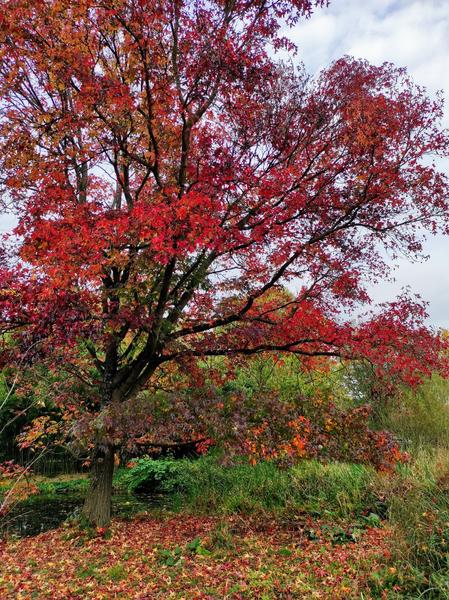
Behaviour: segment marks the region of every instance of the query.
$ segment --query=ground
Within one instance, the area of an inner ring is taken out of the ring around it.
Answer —
[[[386,571],[389,557],[388,545],[390,533],[387,528],[364,526],[346,527],[298,518],[287,521],[241,517],[218,518],[169,515],[143,515],[130,521],[115,520],[109,530],[84,530],[73,524],[29,538],[1,541],[0,599],[22,600],[50,598],[54,600],[113,599],[163,600],[174,599],[198,600],[203,599],[320,599],[380,598],[382,593],[373,592],[373,574]]]

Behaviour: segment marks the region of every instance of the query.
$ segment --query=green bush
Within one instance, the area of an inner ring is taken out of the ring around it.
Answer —
[[[130,492],[152,492],[173,493],[182,481],[182,476],[181,471],[186,461],[182,461],[170,459],[156,460],[144,457],[133,461],[133,466],[125,471],[121,471],[116,478],[116,486],[120,487],[124,487]]]

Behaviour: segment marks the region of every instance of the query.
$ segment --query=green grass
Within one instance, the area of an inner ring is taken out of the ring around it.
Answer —
[[[231,466],[223,466],[215,456],[208,456],[195,461],[187,460],[163,460],[139,459],[129,472],[119,476],[120,485],[127,485],[129,490],[150,489],[169,494],[173,509],[184,509],[207,514],[231,514],[236,513],[251,514],[264,512],[277,514],[302,511],[346,517],[351,514],[360,512],[373,502],[371,485],[376,472],[368,466],[339,463],[322,464],[316,461],[303,461],[290,469],[279,469],[273,462],[262,462],[254,465],[242,460]]]
[[[422,449],[443,448],[449,449],[449,380],[444,379],[440,376],[434,375],[415,390],[404,390],[395,398],[390,399],[382,406],[376,407],[376,418],[375,427],[389,431],[396,435],[405,443],[406,447],[414,456],[418,457]]]
[[[75,493],[82,493],[88,489],[89,481],[87,475],[79,474],[74,475],[60,475],[56,477],[46,477],[39,475],[32,475],[23,480],[37,487],[39,493],[47,495],[53,495]],[[14,480],[12,479],[5,482],[3,486],[0,489],[0,497],[14,485]]]
[[[410,598],[417,597],[421,594],[425,598],[449,598],[449,452],[441,448],[428,447],[419,449],[409,464],[403,465],[392,475],[378,475],[375,484],[376,495],[384,501],[387,519],[395,534],[392,549],[398,572],[408,581]]]
[[[37,487],[40,493],[47,494],[63,494],[84,492],[88,489],[89,481],[87,477],[82,478],[64,479],[60,480],[55,478],[41,480],[36,482]]]
[[[347,517],[354,513],[358,513],[369,508],[374,501],[372,486],[376,476],[374,469],[361,464],[333,463],[323,464],[316,461],[303,461],[291,470],[292,486],[300,503],[304,509],[311,511],[335,513],[342,516]]]

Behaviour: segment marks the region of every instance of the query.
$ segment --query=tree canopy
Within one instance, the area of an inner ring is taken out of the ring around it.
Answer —
[[[363,356],[410,381],[439,364],[441,343],[423,324],[423,305],[404,296],[357,324],[346,315],[369,300],[367,284],[388,276],[390,266],[383,253],[419,255],[422,233],[447,227],[448,182],[428,156],[448,154],[448,134],[440,128],[442,99],[433,100],[400,69],[388,64],[377,66],[345,56],[315,78],[273,56],[273,51],[295,49],[280,28],[310,14],[314,5],[325,2],[245,0],[80,0],[51,0],[37,5],[24,0],[5,0],[0,17],[0,183],[4,201],[18,216],[18,225],[1,250],[1,330],[9,334],[1,359],[7,363],[26,353],[27,362],[45,355],[69,365],[90,385],[99,407],[133,398],[161,364],[191,356],[250,354],[271,350],[295,352],[306,360],[321,356]]]

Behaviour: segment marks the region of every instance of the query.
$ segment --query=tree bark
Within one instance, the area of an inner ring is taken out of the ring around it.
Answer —
[[[111,517],[112,489],[112,483],[114,467],[114,447],[111,445],[97,445],[93,452],[90,485],[86,497],[83,509],[83,515],[91,524],[100,527],[104,527],[109,524]]]

